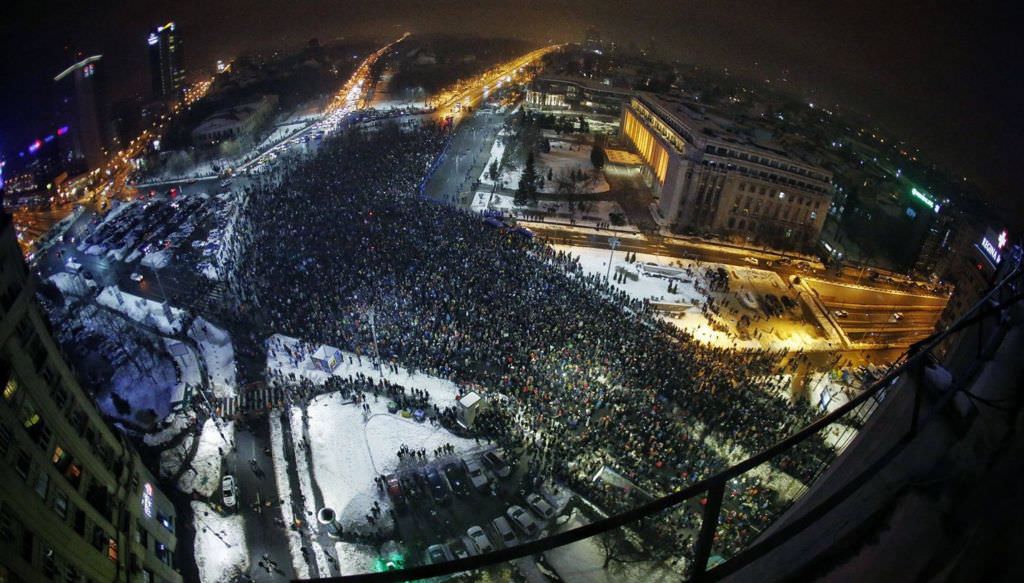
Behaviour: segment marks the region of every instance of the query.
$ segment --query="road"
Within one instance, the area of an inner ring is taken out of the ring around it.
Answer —
[[[299,144],[305,137],[318,132],[331,133],[338,130],[349,113],[367,106],[367,95],[372,85],[370,77],[372,68],[378,59],[408,37],[410,33],[406,33],[401,37],[382,47],[363,60],[326,108],[321,118],[309,124],[275,143],[264,146],[263,150],[233,170],[237,173],[242,173],[261,165],[276,157],[276,153],[291,144]]]
[[[460,206],[468,207],[472,200],[472,187],[474,182],[481,174],[490,157],[490,147],[505,119],[505,115],[480,112],[470,117],[463,123],[457,126],[448,150],[433,177],[427,184],[424,194],[429,198],[443,201]]]
[[[524,82],[528,79],[522,77],[524,68],[535,63],[548,54],[559,49],[561,45],[550,45],[533,51],[511,61],[499,65],[487,71],[480,76],[450,89],[431,99],[435,107],[434,116],[439,120],[451,115],[455,124],[466,118],[465,108],[475,108],[491,90],[495,90],[506,83]]]
[[[155,124],[130,141],[127,147],[113,155],[103,167],[94,170],[86,176],[80,177],[68,182],[74,188],[81,182],[84,192],[80,197],[42,209],[16,209],[12,214],[23,252],[27,255],[33,248],[40,236],[47,232],[57,223],[72,212],[76,205],[82,205],[93,211],[101,211],[107,208],[111,200],[131,200],[137,193],[128,183],[128,178],[134,169],[132,161],[150,146],[153,139],[160,137],[167,126],[167,121]],[[180,111],[204,96],[212,84],[212,79],[203,79],[187,89],[183,101],[173,105],[172,114]],[[58,200],[67,200],[70,195],[69,188],[57,189]]]

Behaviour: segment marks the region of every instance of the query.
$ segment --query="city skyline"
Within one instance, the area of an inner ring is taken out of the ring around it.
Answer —
[[[1021,89],[1016,76],[1002,74],[1008,36],[999,32],[1005,23],[991,6],[966,11],[944,4],[922,14],[908,6],[860,2],[857,8],[771,3],[738,11],[717,9],[717,5],[686,6],[686,20],[673,16],[672,3],[652,1],[630,11],[628,17],[645,25],[622,27],[624,8],[601,2],[565,2],[544,6],[556,19],[508,18],[514,7],[502,1],[470,8],[457,2],[439,2],[432,11],[410,18],[416,7],[402,0],[368,7],[345,2],[320,1],[306,4],[301,12],[259,2],[185,3],[156,2],[144,13],[121,10],[106,2],[70,9],[69,18],[44,27],[10,26],[14,21],[32,23],[42,15],[17,4],[13,18],[5,21],[5,54],[16,56],[3,64],[4,76],[23,90],[3,96],[3,111],[26,109],[45,87],[31,63],[58,71],[71,64],[68,49],[105,54],[111,68],[123,74],[112,84],[112,98],[146,93],[147,56],[140,46],[153,28],[174,19],[189,29],[189,61],[193,70],[212,70],[217,59],[228,59],[246,50],[300,45],[313,36],[327,41],[337,36],[386,36],[389,30],[446,30],[462,33],[498,34],[542,40],[580,41],[588,26],[596,26],[607,36],[644,45],[652,39],[666,58],[731,70],[749,78],[787,79],[797,93],[816,96],[874,116],[898,138],[904,137],[954,177],[963,174],[982,188],[986,197],[997,205],[1020,211],[1022,199],[1012,194],[1015,149],[1008,136],[1021,131],[1011,106]],[[38,110],[26,115],[0,117],[0,148],[9,155],[46,131]],[[978,135],[988,136],[978,147],[960,148],[954,144],[975,140]]]
[[[954,143],[964,130],[987,131],[1003,106],[973,99],[974,110],[951,113],[960,100],[992,86],[978,48],[959,39],[934,60],[960,8],[927,14],[901,7],[709,2],[429,3],[313,0],[285,7],[260,0],[115,6],[101,3],[60,13],[67,25],[19,12],[14,17],[40,48],[9,81],[23,115],[0,120],[33,131],[28,146],[0,163],[0,386],[0,579],[128,583],[273,583],[282,579],[396,582],[452,575],[464,581],[618,581],[960,580],[1012,581],[1014,539],[1003,536],[1021,460],[1005,453],[1022,447],[1019,348],[1024,260],[1018,214],[992,205],[958,172],[1005,144],[1012,131]],[[922,143],[892,133],[880,116],[930,122],[939,140]],[[942,70],[947,80],[920,102],[929,74]],[[945,34],[893,37],[941,25]],[[931,157],[929,142],[956,155]]]

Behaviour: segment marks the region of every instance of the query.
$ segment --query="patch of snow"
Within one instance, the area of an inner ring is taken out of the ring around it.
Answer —
[[[294,448],[294,452],[299,480],[300,492],[303,502],[303,509],[305,513],[304,521],[312,526],[317,525],[315,498],[312,483],[312,474],[309,469],[307,452],[300,442],[305,434],[303,427],[303,409],[294,407],[289,410],[290,427]],[[330,573],[330,568],[323,550],[319,544],[314,543],[312,546],[318,570],[322,573]]]
[[[447,443],[454,445],[457,454],[478,449],[474,441],[455,436],[439,426],[418,422],[388,413],[386,400],[370,403],[371,413],[365,416],[360,406],[342,402],[339,392],[320,396],[313,400],[308,407],[309,425],[309,439],[312,449],[313,469],[326,506],[334,508],[343,526],[361,523],[375,501],[379,502],[386,512],[391,503],[377,491],[373,477],[396,470],[399,464],[397,452],[402,445],[430,450]]]
[[[191,506],[195,517],[196,535],[194,549],[201,582],[207,583],[232,581],[239,575],[249,570],[249,556],[244,529],[244,518],[240,515],[222,516],[202,501],[192,501]]]
[[[233,422],[220,423],[220,432],[216,422],[211,418],[206,421],[201,432],[199,444],[195,455],[190,464],[190,470],[184,473],[179,480],[177,488],[186,493],[195,492],[205,497],[211,497],[220,484],[221,472],[222,451],[227,452],[234,441],[234,429]]]
[[[170,400],[172,406],[182,403],[193,390],[201,385],[202,377],[198,360],[192,348],[186,344],[169,338],[162,338],[168,351],[172,356],[178,368],[179,374],[174,390]]]
[[[376,558],[380,555],[374,546],[340,541],[335,543],[335,549],[337,561],[337,566],[341,576],[358,575],[373,572]]]
[[[197,317],[189,331],[189,336],[197,342],[202,357],[206,364],[207,371],[214,395],[218,398],[229,398],[236,395],[236,370],[233,345],[230,336],[226,331],[216,327],[201,317]]]
[[[165,419],[166,426],[157,432],[144,435],[143,442],[150,446],[161,445],[169,441],[186,429],[195,421],[195,412],[180,412],[172,415]]]
[[[310,577],[310,570],[307,562],[301,551],[302,543],[300,534],[291,527],[296,520],[291,506],[293,498],[288,475],[288,464],[284,451],[283,431],[280,416],[276,413],[269,414],[271,450],[275,481],[280,499],[284,501],[280,506],[282,518],[287,526],[286,532],[293,568],[298,579],[305,579]]]
[[[166,314],[162,303],[121,291],[117,286],[111,286],[103,289],[95,300],[100,304],[121,313],[135,321],[154,327],[164,334],[174,334],[180,331],[185,312],[179,308],[169,307],[170,319]]]
[[[428,392],[432,402],[440,408],[456,405],[456,397],[461,391],[459,386],[452,381],[418,372],[413,374],[402,366],[397,367],[398,373],[384,365],[381,374],[368,357],[328,347],[329,353],[340,352],[340,362],[331,374],[316,368],[310,356],[319,347],[306,344],[294,338],[275,333],[267,342],[268,362],[268,370],[286,375],[291,374],[308,379],[317,384],[323,384],[329,376],[347,377],[361,374],[375,378],[384,378],[390,382],[410,388],[415,388]]]
[[[140,262],[142,266],[149,267],[153,269],[160,269],[166,267],[170,262],[171,256],[171,252],[167,249],[147,254]]]

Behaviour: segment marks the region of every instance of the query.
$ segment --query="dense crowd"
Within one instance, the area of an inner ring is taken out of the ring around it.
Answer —
[[[477,216],[418,198],[418,183],[447,140],[444,130],[430,125],[409,130],[387,125],[368,131],[355,129],[324,143],[314,159],[253,187],[237,229],[244,248],[230,283],[245,309],[254,312],[262,334],[280,333],[373,356],[375,336],[381,359],[511,396],[482,419],[481,427],[504,443],[524,446],[535,472],[558,477],[615,511],[627,497],[613,495],[592,478],[604,466],[629,479],[650,496],[685,486],[724,468],[726,451],[760,451],[810,421],[814,412],[781,398],[765,384],[779,382],[781,353],[708,347],[656,317],[647,305],[609,287],[602,277],[585,274],[576,259],[507,230],[492,228]],[[761,529],[780,503],[769,489],[756,484],[740,484],[731,494],[723,532],[738,536]],[[823,442],[811,441],[798,457],[780,457],[775,466],[800,480],[808,480],[833,453]],[[692,513],[679,512],[660,526],[668,535],[689,536]]]

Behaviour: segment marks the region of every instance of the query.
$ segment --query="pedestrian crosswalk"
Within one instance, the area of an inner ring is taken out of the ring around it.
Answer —
[[[205,287],[200,295],[195,300],[194,307],[198,313],[204,313],[216,311],[220,309],[225,305],[224,301],[227,293],[227,285],[223,282],[217,281]]]
[[[286,398],[285,390],[279,387],[270,387],[263,386],[249,389],[243,388],[238,395],[220,400],[217,413],[222,417],[231,417],[252,412],[267,411],[284,407]]]

